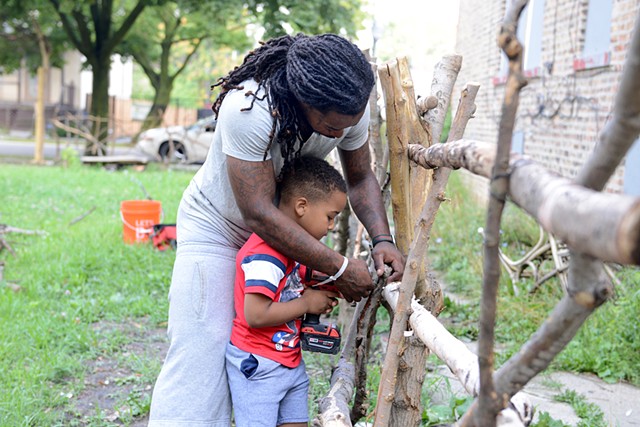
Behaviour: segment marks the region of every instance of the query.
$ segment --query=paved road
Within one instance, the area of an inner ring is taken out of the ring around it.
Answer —
[[[34,158],[35,142],[28,140],[14,140],[6,139],[0,136],[0,156],[29,159]],[[61,140],[60,143],[50,142],[45,143],[43,155],[46,160],[54,160],[60,158],[60,152],[68,146],[76,149],[79,155],[83,155],[84,145],[82,144],[73,142],[67,143]],[[117,155],[140,154],[136,149],[127,145],[118,145],[108,154]]]

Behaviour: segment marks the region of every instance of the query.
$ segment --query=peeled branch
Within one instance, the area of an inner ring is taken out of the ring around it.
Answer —
[[[476,355],[468,349],[466,345],[455,337],[428,311],[414,299],[411,304],[412,313],[409,318],[409,323],[416,335],[429,349],[433,353],[448,366],[452,373],[457,377],[464,388],[470,395],[477,396],[480,386],[478,360]],[[528,426],[533,418],[533,405],[523,393],[516,393],[511,399],[511,404],[498,414],[497,425],[503,427]],[[398,289],[401,282],[394,282],[386,286],[383,292],[384,297],[394,310],[398,300]]]

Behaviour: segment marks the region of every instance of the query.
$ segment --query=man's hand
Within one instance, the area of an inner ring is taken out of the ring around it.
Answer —
[[[372,255],[375,265],[376,271],[379,277],[383,275],[385,265],[390,265],[393,271],[393,272],[387,281],[389,283],[401,280],[404,270],[405,260],[403,256],[394,244],[390,242],[384,242],[384,241],[375,245]]]
[[[357,259],[349,259],[349,264],[343,274],[336,280],[335,284],[343,296],[348,302],[357,301],[369,295],[373,289],[374,285],[366,263],[365,261]]]

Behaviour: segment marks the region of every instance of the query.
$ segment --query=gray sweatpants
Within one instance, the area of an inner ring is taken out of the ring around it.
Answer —
[[[178,246],[169,295],[170,304],[168,324],[169,350],[153,391],[149,427],[185,426],[194,427],[229,427],[231,423],[231,403],[225,367],[225,350],[229,341],[234,313],[233,294],[235,271],[235,257],[238,250],[203,241],[212,235],[201,230],[202,218],[193,215],[182,203],[178,216]]]

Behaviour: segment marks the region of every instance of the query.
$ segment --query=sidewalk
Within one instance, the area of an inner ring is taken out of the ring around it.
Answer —
[[[524,387],[523,392],[534,406],[535,410],[533,422],[538,422],[541,412],[547,412],[553,419],[561,421],[568,426],[576,426],[581,420],[569,404],[556,401],[554,397],[570,389],[585,397],[588,402],[596,405],[603,411],[606,422],[612,427],[635,427],[640,426],[640,388],[624,383],[609,384],[590,374],[577,374],[565,372],[556,372],[548,374],[541,374],[536,377]],[[446,405],[452,395],[463,396],[469,395],[462,388],[458,380],[445,365],[440,365],[431,375],[437,375],[448,379],[449,389],[445,390],[432,398]],[[475,352],[475,343],[470,343],[469,348]]]

